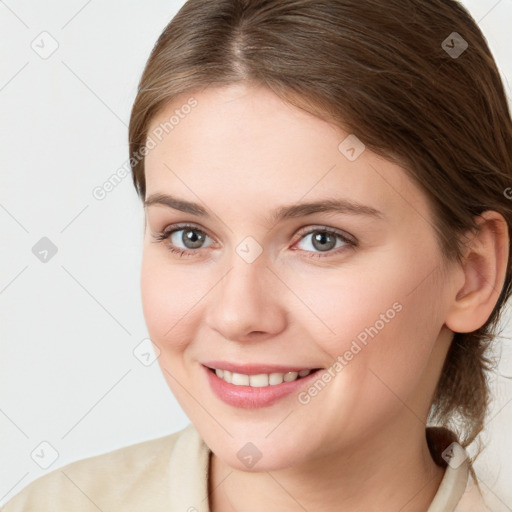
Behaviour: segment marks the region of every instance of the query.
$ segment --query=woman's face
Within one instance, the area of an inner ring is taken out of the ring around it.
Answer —
[[[426,198],[401,168],[366,149],[351,135],[278,99],[269,89],[237,85],[212,89],[179,98],[152,119],[146,159],[146,222],[141,281],[143,308],[150,337],[161,353],[158,360],[165,378],[181,406],[210,448],[231,467],[251,469],[243,455],[258,455],[257,470],[279,469],[344,452],[369,439],[388,443],[403,442],[403,434],[415,429],[424,431],[427,411],[452,334],[443,324],[454,289],[449,273],[445,273]],[[245,374],[287,373],[290,369],[322,369],[298,380],[265,386],[266,378],[237,376],[235,382],[255,384],[254,388],[225,382],[205,367],[275,365],[282,368],[241,368]],[[196,210],[182,211],[163,203],[166,194],[184,204],[197,203]],[[338,204],[339,210],[315,206],[297,209],[301,205],[326,201]],[[157,241],[156,234],[175,230],[167,239]],[[182,256],[168,249],[187,252]]]

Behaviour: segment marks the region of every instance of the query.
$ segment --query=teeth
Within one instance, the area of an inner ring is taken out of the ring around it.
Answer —
[[[218,377],[229,383],[236,385],[241,385],[255,387],[266,387],[270,385],[277,385],[286,382],[290,382],[302,377],[307,376],[312,370],[302,370],[298,372],[276,373],[267,374],[249,375],[241,374],[219,369],[215,369],[215,372]]]

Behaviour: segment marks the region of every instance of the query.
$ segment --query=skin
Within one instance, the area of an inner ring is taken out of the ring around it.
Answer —
[[[454,331],[469,332],[483,324],[492,311],[504,279],[509,244],[503,217],[490,211],[482,217],[482,234],[468,242],[468,265],[446,264],[437,244],[427,197],[407,176],[403,169],[366,149],[355,161],[349,161],[337,148],[349,133],[282,101],[268,89],[246,84],[207,89],[193,95],[199,104],[145,156],[147,196],[162,192],[203,205],[212,216],[207,219],[159,205],[147,206],[141,277],[143,310],[151,339],[160,352],[159,363],[170,388],[212,453],[209,477],[209,503],[211,511],[276,511],[296,509],[331,511],[426,511],[445,472],[431,459],[425,437],[425,424],[434,390]],[[293,394],[266,408],[242,409],[225,404],[211,391],[199,362],[218,360],[327,368],[350,347],[357,335],[372,325],[397,302],[402,308],[320,393],[303,406]],[[276,207],[328,198],[346,198],[380,210],[384,219],[345,213],[320,213],[272,223],[264,219]],[[184,222],[193,223],[208,236],[192,257],[180,257],[167,249],[170,244],[186,249],[179,230],[171,239],[155,243],[152,235]],[[311,232],[325,226],[357,238],[356,248],[340,241],[326,253],[313,244]],[[237,245],[251,235],[264,251],[250,264],[236,253]],[[246,468],[236,454],[250,440],[263,455],[253,468]],[[152,119],[149,133],[188,100],[190,93],[176,99]]]

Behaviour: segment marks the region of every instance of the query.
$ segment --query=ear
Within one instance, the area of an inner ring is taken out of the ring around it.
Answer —
[[[479,230],[472,233],[471,237],[467,243],[460,275],[460,279],[454,289],[454,295],[445,322],[446,326],[452,331],[461,333],[472,332],[482,327],[491,315],[501,293],[505,279],[509,254],[509,243],[508,226],[502,215],[494,211],[485,211],[476,219]]]

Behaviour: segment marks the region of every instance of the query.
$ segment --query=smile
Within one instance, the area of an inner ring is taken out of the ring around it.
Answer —
[[[297,368],[287,371],[269,371],[278,369],[275,365],[267,366],[245,366],[244,370],[251,373],[241,373],[221,368],[210,367],[201,365],[212,392],[226,404],[239,408],[252,409],[270,406],[288,396],[296,394],[315,379],[317,374],[322,368],[313,369]],[[263,374],[263,368],[270,372]],[[220,363],[224,366],[228,366],[228,363]],[[232,369],[235,365],[229,365]],[[288,369],[281,367],[279,369]]]
[[[299,372],[292,371],[284,373],[275,373],[250,375],[232,372],[227,370],[217,369],[212,368],[211,370],[221,379],[230,384],[238,386],[264,387],[282,384],[284,382],[292,382],[308,375],[315,370],[308,370],[308,369],[297,371]]]

